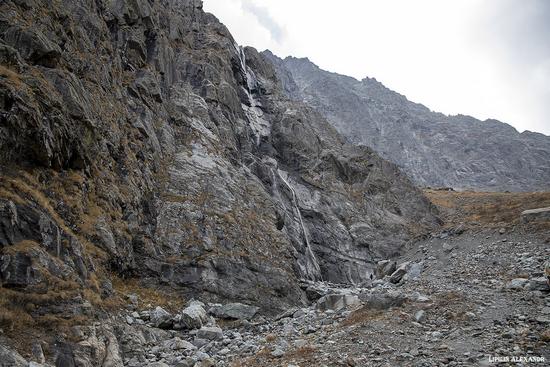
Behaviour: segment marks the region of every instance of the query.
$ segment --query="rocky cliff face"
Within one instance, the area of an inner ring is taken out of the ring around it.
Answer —
[[[169,291],[170,298],[198,297],[204,300],[239,300],[262,306],[262,312],[274,312],[291,304],[301,304],[306,300],[298,280],[311,279],[353,283],[369,279],[375,262],[396,252],[409,239],[439,224],[431,205],[398,169],[367,148],[350,145],[314,110],[283,95],[272,64],[253,49],[238,47],[225,27],[212,15],[203,12],[200,0],[142,1],[18,1],[3,1],[0,7],[0,263],[2,322],[8,330],[37,330],[110,314],[116,297],[136,280],[141,288]],[[55,343],[56,355],[62,355],[65,339]]]
[[[550,137],[530,132],[518,133],[513,127],[495,120],[480,121],[468,116],[447,116],[431,111],[423,105],[408,101],[405,97],[388,89],[374,79],[368,78],[360,80],[322,70],[308,60],[289,57],[282,60],[267,51],[265,55],[274,63],[287,95],[295,100],[304,101],[325,116],[332,125],[352,142],[369,146],[383,157],[397,164],[420,186],[450,187],[466,189],[526,191],[545,190],[550,189]]]

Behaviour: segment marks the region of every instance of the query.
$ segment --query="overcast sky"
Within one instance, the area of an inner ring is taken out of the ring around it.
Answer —
[[[388,87],[436,111],[448,114],[468,114],[480,119],[495,118],[512,125],[520,131],[529,130],[550,134],[550,0],[272,0],[204,0],[204,10],[214,13],[229,29],[239,44],[252,46],[260,50],[269,49],[279,56],[307,57],[323,69],[362,79],[367,76],[374,77]]]

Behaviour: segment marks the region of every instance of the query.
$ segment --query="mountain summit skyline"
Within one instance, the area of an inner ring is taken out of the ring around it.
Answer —
[[[550,186],[550,137],[540,133],[526,132],[520,133],[512,126],[493,119],[482,121],[466,115],[449,116],[433,111],[421,104],[409,101],[405,96],[391,90],[373,78],[366,78],[360,81],[355,78],[323,70],[306,58],[287,57],[282,60],[269,51],[263,51],[264,55],[275,65],[278,76],[288,97],[308,104],[322,114],[342,134],[352,142],[370,147],[383,157],[397,164],[419,185],[425,187],[451,187],[462,190],[473,189],[487,191],[529,191],[548,190]]]
[[[550,22],[550,2],[542,0],[523,1],[519,0],[485,1],[470,0],[456,1],[419,0],[413,2],[404,0],[382,1],[368,0],[362,1],[344,0],[337,3],[327,1],[255,0],[205,0],[205,10],[214,13],[230,30],[239,44],[252,46],[259,50],[269,49],[279,56],[307,57],[325,70],[353,76],[360,80],[367,76],[373,76],[385,85],[429,106],[435,110],[451,115],[466,114],[482,120],[492,118],[511,124],[520,132],[526,130],[550,134],[550,88]]]

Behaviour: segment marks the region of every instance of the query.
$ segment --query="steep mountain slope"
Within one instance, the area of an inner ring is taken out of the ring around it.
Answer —
[[[197,296],[204,300],[239,300],[259,305],[267,314],[306,300],[299,279],[323,279],[339,282],[361,282],[371,276],[375,262],[394,253],[411,238],[439,225],[432,205],[393,164],[385,161],[368,148],[349,145],[322,117],[302,103],[290,101],[281,91],[272,65],[252,48],[240,49],[224,26],[212,15],[203,12],[201,0],[25,1],[2,1],[0,8],[0,235],[1,322],[9,336],[24,344],[40,331],[50,327],[51,356],[63,356],[68,342],[62,335],[63,327],[110,315],[118,297],[137,280],[139,293],[147,286],[155,295],[154,302]],[[93,353],[82,347],[80,353]]]
[[[374,79],[368,78],[360,80],[322,70],[308,60],[289,57],[282,60],[266,50],[265,55],[275,64],[286,93],[295,100],[304,101],[325,116],[334,127],[351,141],[371,147],[383,157],[397,164],[419,185],[426,186],[521,191],[550,190],[550,137],[532,132],[518,133],[513,127],[495,120],[480,121],[468,116],[447,116],[431,111],[423,105],[408,101],[405,97],[388,89]]]

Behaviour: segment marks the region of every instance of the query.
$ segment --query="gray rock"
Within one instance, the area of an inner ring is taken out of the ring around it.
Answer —
[[[153,310],[151,311],[150,316],[150,321],[154,326],[159,328],[166,329],[170,328],[173,326],[173,322],[172,315],[162,308],[163,307],[158,306]]]
[[[15,351],[10,350],[5,345],[0,344],[0,361],[2,362],[2,366],[11,367],[27,367],[28,363],[24,358]]]
[[[420,276],[422,272],[423,268],[423,263],[419,262],[421,263],[413,263],[408,270],[403,279],[405,281],[417,280]]]
[[[319,310],[324,311],[330,310],[331,311],[338,311],[349,307],[361,305],[361,301],[358,296],[354,295],[344,294],[330,294],[325,296],[324,296],[317,301],[316,306]]]
[[[416,321],[420,323],[424,322],[426,318],[426,315],[424,310],[420,310],[416,312],[414,316]]]
[[[410,267],[410,263],[406,262],[398,266],[398,267],[391,275],[389,281],[392,283],[396,284],[400,282],[408,271]]]
[[[180,325],[182,327],[186,329],[198,329],[202,327],[208,321],[208,317],[202,303],[196,301],[192,301],[178,316],[177,321]]]
[[[397,267],[397,263],[395,261],[389,260],[382,260],[377,263],[376,271],[375,269],[375,274],[378,279],[381,279],[388,275],[390,275],[395,271]]]
[[[249,320],[253,318],[257,313],[259,309],[258,307],[244,304],[240,303],[230,303],[220,306],[215,306],[209,309],[209,313],[219,318],[226,319],[240,319]]]
[[[526,223],[536,221],[550,221],[550,207],[546,207],[544,208],[540,208],[528,210],[523,211],[520,216],[523,223]]]
[[[198,348],[200,348],[208,344],[210,341],[207,339],[196,337],[193,340],[192,344]]]
[[[550,291],[550,288],[549,283],[547,278],[543,276],[544,277],[530,278],[526,286],[527,289],[533,291]]]
[[[217,327],[202,327],[202,328],[198,330],[197,335],[198,338],[209,340],[219,340],[223,338],[223,333],[221,328]]]
[[[507,289],[514,290],[520,290],[524,289],[529,282],[529,280],[524,278],[518,278],[511,280],[506,286]]]
[[[178,337],[176,337],[176,338],[168,340],[163,343],[164,347],[170,350],[193,350],[197,349],[197,347],[191,343],[187,341],[183,340]]]
[[[275,349],[275,350],[271,352],[271,355],[274,357],[279,358],[285,355],[285,353],[282,349],[278,348]]]
[[[366,308],[373,309],[383,310],[387,309],[391,307],[397,307],[402,306],[405,301],[408,300],[406,296],[399,292],[386,292],[382,293],[372,293],[366,294],[359,296],[364,303]]]

